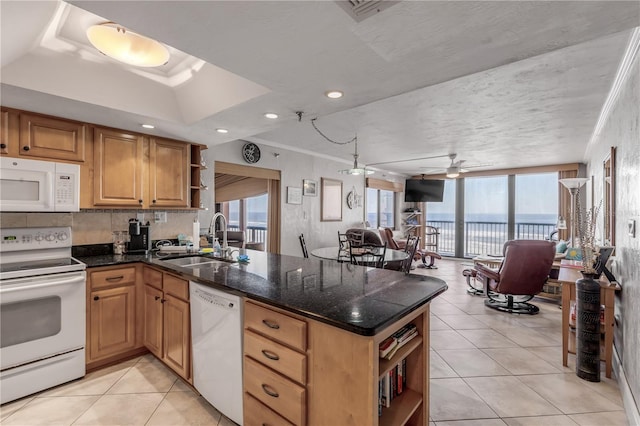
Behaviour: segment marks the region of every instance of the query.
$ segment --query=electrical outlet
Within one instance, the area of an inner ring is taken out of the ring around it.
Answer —
[[[167,221],[167,212],[154,212],[154,222],[157,223],[166,223]]]
[[[633,238],[635,238],[636,234],[636,223],[634,219],[632,219],[628,221],[628,235]]]

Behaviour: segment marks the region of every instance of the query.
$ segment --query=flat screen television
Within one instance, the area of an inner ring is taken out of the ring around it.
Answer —
[[[422,179],[407,179],[405,183],[405,202],[443,202],[444,180]]]

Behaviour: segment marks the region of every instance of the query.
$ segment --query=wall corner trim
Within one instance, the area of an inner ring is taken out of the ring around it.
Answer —
[[[608,121],[610,113],[620,94],[621,89],[629,76],[635,59],[640,49],[640,27],[633,30],[629,39],[626,50],[619,65],[614,81],[607,97],[604,103],[595,126],[591,137],[585,150],[584,161],[587,162],[590,157],[591,151],[605,124]]]

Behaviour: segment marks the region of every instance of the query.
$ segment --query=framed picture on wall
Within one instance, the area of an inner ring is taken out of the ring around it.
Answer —
[[[342,221],[342,181],[333,179],[321,178],[321,221]]]
[[[287,203],[290,204],[302,204],[302,189],[297,187],[287,187]]]
[[[307,179],[303,179],[303,195],[306,196],[317,196],[317,181]]]

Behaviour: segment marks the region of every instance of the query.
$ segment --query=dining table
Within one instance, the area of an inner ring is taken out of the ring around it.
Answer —
[[[320,259],[333,260],[340,262],[350,262],[350,256],[348,251],[341,250],[339,246],[332,246],[330,247],[323,247],[314,249],[310,251],[311,255]],[[403,261],[409,256],[405,251],[386,248],[384,262]]]

